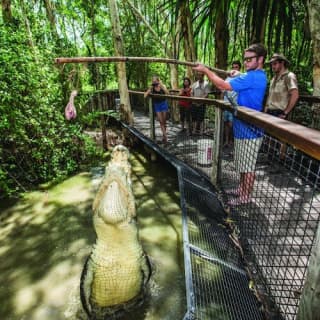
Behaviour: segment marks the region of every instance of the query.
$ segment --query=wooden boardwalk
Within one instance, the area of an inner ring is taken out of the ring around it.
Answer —
[[[295,150],[288,148],[288,153],[284,161],[280,161],[279,156],[271,150],[259,153],[256,169],[256,178],[251,203],[231,208],[230,213],[240,231],[242,241],[248,260],[252,262],[253,270],[257,277],[256,282],[263,295],[271,297],[278,306],[281,313],[287,319],[294,319],[299,301],[299,295],[303,287],[312,246],[319,221],[320,205],[320,199],[319,186],[313,184],[307,178],[313,174],[305,163],[299,163],[294,154]],[[161,143],[161,132],[158,122],[155,123],[156,139],[159,146],[194,168],[201,171],[210,178],[212,169],[211,165],[203,165],[199,148],[204,141],[212,141],[214,136],[214,128],[207,127],[204,135],[188,135],[186,131],[182,132],[180,124],[172,123],[169,119],[168,124],[168,144]],[[222,150],[220,190],[218,195],[222,202],[226,204],[228,197],[223,193],[224,189],[237,186],[240,176],[236,173],[232,149]],[[135,112],[134,127],[146,136],[150,138],[150,125],[149,118],[141,112]]]
[[[179,123],[175,123],[168,119],[167,126],[168,143],[162,143],[162,133],[160,127],[159,122],[155,120],[155,133],[156,137],[155,141],[159,146],[189,165],[202,172],[210,178],[212,167],[210,162],[202,158],[198,148],[210,147],[213,142],[214,134],[213,128],[207,124],[205,132],[202,136],[198,134],[194,135],[188,134],[187,130],[182,131],[182,127]],[[138,111],[135,111],[134,126],[137,130],[150,139],[150,122],[149,117],[142,112]]]

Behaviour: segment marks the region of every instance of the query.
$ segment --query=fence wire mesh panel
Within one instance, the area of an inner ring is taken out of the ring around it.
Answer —
[[[320,130],[320,101],[319,97],[301,96],[297,104],[291,113],[290,118],[291,121],[301,124],[305,126],[319,130]]]
[[[230,231],[225,222],[225,211],[216,195],[216,191],[207,178],[182,162],[167,151],[156,144],[133,127],[125,126],[148,146],[157,152],[178,169],[183,225],[183,237],[185,260],[186,289],[188,305],[185,320],[198,319],[209,320],[213,319],[230,320],[255,320],[264,319],[260,309],[261,305],[249,285],[250,281],[243,263],[243,259],[237,246],[231,239]]]
[[[276,313],[286,319],[295,319],[299,302],[300,294],[304,284],[309,259],[319,221],[320,206],[319,179],[319,173],[320,163],[292,147],[281,142],[273,137],[263,134],[262,137],[253,137],[260,142],[245,141],[245,147],[239,147],[243,142],[235,138],[233,150],[224,150],[222,158],[221,173],[221,186],[224,191],[224,200],[231,205],[231,213],[240,231],[243,248],[255,275],[255,280],[261,294],[269,303],[270,313]],[[243,132],[243,136],[250,136],[253,131],[247,127],[248,132]],[[245,160],[243,167],[239,166],[239,159]],[[261,147],[257,147],[258,142]]]
[[[264,319],[259,301],[249,287],[249,279],[240,252],[231,238],[230,233],[224,223],[225,213],[216,195],[216,191],[198,175],[186,168],[180,171],[180,183],[184,197],[183,215],[185,220],[188,234],[188,244],[185,248],[190,253],[190,269],[186,268],[186,273],[191,273],[193,292],[187,287],[187,294],[192,294],[194,305],[189,309],[193,310],[191,319],[232,319],[237,320]]]
[[[320,204],[320,162],[298,150],[292,145],[286,144],[260,130],[248,125],[238,129],[238,135],[231,145],[221,147],[218,166],[219,196],[226,207],[230,209],[230,217],[239,233],[246,264],[249,268],[260,300],[264,303],[268,319],[295,319],[302,289],[305,281],[309,258],[319,222]],[[212,154],[218,149],[210,149],[211,142],[221,138],[214,120],[215,108],[207,105],[204,118],[205,123],[203,132],[194,132],[182,131],[182,124],[171,119],[167,122],[168,144],[160,144],[161,148],[176,156],[202,174],[212,177],[214,168],[217,164],[212,162]],[[222,239],[215,243],[217,237],[211,238],[212,234],[204,231],[208,226],[218,235],[219,224],[214,230],[215,223],[204,212],[210,212],[201,206],[206,202],[203,197],[206,193],[200,188],[184,197],[193,204],[187,206],[188,228],[191,275],[199,274],[198,266],[211,264],[213,260],[206,258],[209,252],[214,252],[216,261],[227,261],[228,265],[236,263],[229,261],[230,257],[219,257]],[[195,305],[200,307],[194,309],[198,316],[210,319],[201,306],[212,302],[206,297],[202,297],[195,288]],[[204,268],[206,275],[201,275],[198,279],[192,278],[196,288],[206,291],[208,287],[201,288],[202,280],[208,277],[207,273],[218,274],[219,266],[213,264],[212,268]],[[292,120],[299,122],[299,111],[297,108]],[[156,138],[162,134],[156,120]],[[312,127],[317,128],[317,118],[313,116]],[[309,108],[312,114],[319,111]],[[185,183],[189,186],[190,175]],[[234,269],[227,268],[228,272],[234,272]],[[213,249],[210,245],[218,245]],[[208,157],[201,161],[204,155]],[[140,129],[135,121],[135,126]],[[148,130],[145,126],[143,130]]]

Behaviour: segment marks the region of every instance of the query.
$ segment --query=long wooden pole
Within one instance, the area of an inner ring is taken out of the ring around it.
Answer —
[[[114,62],[148,62],[159,63],[176,64],[194,67],[198,65],[198,63],[166,58],[146,57],[129,57],[115,56],[113,57],[75,57],[71,58],[65,57],[56,58],[55,61],[56,64],[75,63],[93,63]],[[227,71],[208,66],[205,66],[210,69],[210,70],[222,75],[227,76],[228,72]]]

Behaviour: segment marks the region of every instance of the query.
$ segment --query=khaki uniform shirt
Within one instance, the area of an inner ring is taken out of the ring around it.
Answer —
[[[272,78],[269,89],[269,92],[266,104],[267,110],[285,110],[288,104],[289,98],[289,94],[290,90],[294,89],[298,89],[297,79],[294,73],[290,72],[287,70],[278,78],[274,77]]]

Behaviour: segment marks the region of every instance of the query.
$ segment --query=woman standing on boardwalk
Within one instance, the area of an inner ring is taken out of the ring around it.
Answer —
[[[145,99],[149,94],[152,94],[159,95],[159,97],[152,97],[152,101],[155,112],[156,112],[157,118],[159,122],[163,137],[162,139],[163,143],[166,143],[167,141],[166,123],[167,115],[168,109],[169,111],[168,103],[165,97],[161,97],[161,95],[169,94],[169,92],[165,86],[162,83],[159,77],[157,76],[153,76],[152,79],[152,85],[144,94]]]
[[[182,127],[182,131],[185,131],[185,127],[187,124],[188,133],[191,133],[191,101],[181,100],[178,103],[179,108],[180,112],[180,119]],[[186,76],[183,80],[183,88],[180,90],[179,95],[181,96],[185,96],[190,97],[191,95],[191,80],[187,77]]]

